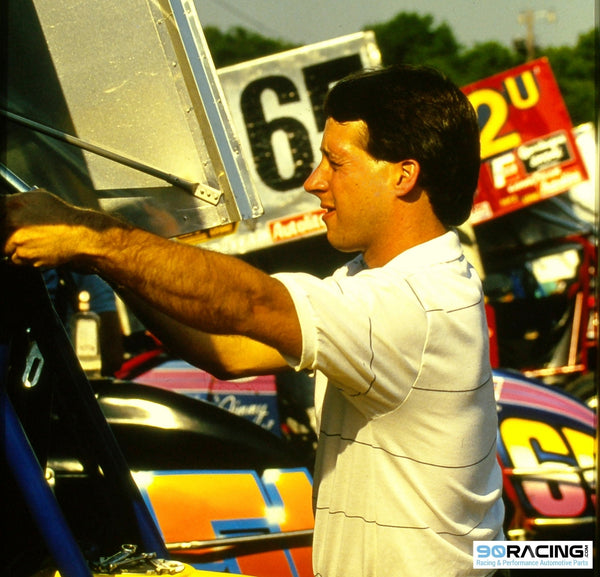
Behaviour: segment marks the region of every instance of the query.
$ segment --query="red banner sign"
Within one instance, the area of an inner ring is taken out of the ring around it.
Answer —
[[[476,224],[489,220],[552,196],[565,192],[575,185],[588,179],[587,173],[572,133],[571,121],[547,59],[542,58],[462,88],[477,111],[481,132],[481,152],[482,162],[478,189],[470,223]]]

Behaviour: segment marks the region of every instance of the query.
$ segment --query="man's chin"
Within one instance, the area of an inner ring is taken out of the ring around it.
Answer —
[[[326,235],[327,239],[329,243],[332,247],[340,252],[345,253],[359,253],[362,249],[358,248],[354,245],[343,239],[336,237],[328,228]]]

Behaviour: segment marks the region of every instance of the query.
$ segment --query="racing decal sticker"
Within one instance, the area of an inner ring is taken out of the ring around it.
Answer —
[[[133,474],[144,498],[160,529],[169,549],[175,558],[184,555],[185,561],[197,568],[230,573],[259,574],[265,577],[312,577],[310,545],[287,549],[279,545],[268,545],[268,536],[284,533],[312,529],[313,521],[311,504],[312,480],[306,469],[269,469],[260,476],[254,471],[175,471],[138,472]],[[254,550],[247,554],[239,547],[241,537],[265,537],[265,547],[259,553]]]

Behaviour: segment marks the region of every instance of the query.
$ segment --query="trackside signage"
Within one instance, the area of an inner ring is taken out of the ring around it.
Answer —
[[[588,176],[572,132],[572,123],[547,59],[542,58],[467,86],[463,90],[477,111],[481,134],[481,152],[482,162],[477,194],[470,222],[476,224],[522,208],[563,192],[587,180]]]
[[[270,235],[272,242],[276,243],[293,240],[319,233],[326,232],[326,227],[322,220],[322,215],[325,211],[319,209],[312,211],[282,219],[268,222]]]
[[[325,232],[317,199],[304,191],[303,184],[320,159],[320,144],[325,122],[323,107],[324,96],[332,85],[348,74],[367,67],[374,67],[380,64],[381,58],[372,32],[360,32],[220,69],[218,73],[240,140],[240,149],[245,156],[251,177],[264,208],[264,215],[251,221],[241,223],[236,233],[208,241],[217,251],[240,254]]]
[[[476,541],[473,545],[473,567],[481,569],[563,569],[593,569],[593,541]]]

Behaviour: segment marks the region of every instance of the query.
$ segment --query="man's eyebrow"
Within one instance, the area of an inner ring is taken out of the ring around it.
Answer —
[[[331,161],[334,160],[341,160],[341,159],[343,155],[338,152],[327,149],[321,146],[320,150],[323,156],[329,160]]]
[[[328,160],[330,160],[331,154],[331,152],[327,149],[322,146],[320,148],[321,155]]]

